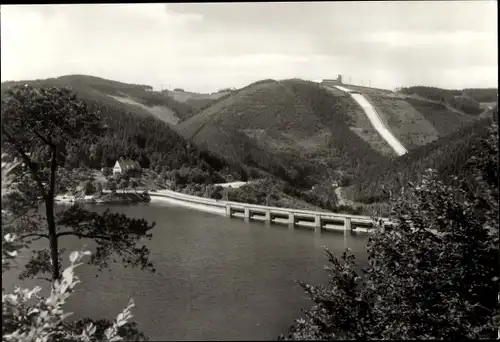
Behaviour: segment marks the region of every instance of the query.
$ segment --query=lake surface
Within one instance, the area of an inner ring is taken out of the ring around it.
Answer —
[[[318,234],[308,229],[243,221],[177,207],[164,203],[150,203],[127,206],[92,206],[92,210],[103,211],[107,208],[124,213],[132,217],[142,218],[156,222],[152,240],[146,243],[151,251],[151,258],[158,272],[154,274],[117,264],[112,264],[111,271],[105,270],[96,278],[96,268],[86,265],[79,266],[77,273],[82,283],[77,285],[75,293],[67,304],[67,311],[74,312],[75,319],[87,316],[112,319],[126,306],[130,298],[134,298],[136,305],[132,312],[142,331],[153,340],[275,340],[279,334],[286,333],[294,320],[302,315],[301,309],[310,307],[310,303],[295,280],[300,280],[315,284],[327,282],[327,276],[323,268],[327,261],[323,246],[327,246],[335,254],[340,255],[347,246],[360,258],[365,259],[366,236],[346,236],[342,233],[326,233]],[[69,251],[81,249],[84,244],[91,246],[91,242],[68,237],[61,240],[61,246]],[[15,278],[16,270],[4,275],[3,284],[7,290],[14,283],[29,286],[38,282],[32,280],[21,282]],[[20,258],[20,263],[26,262],[24,258]],[[65,255],[64,265],[68,260]]]

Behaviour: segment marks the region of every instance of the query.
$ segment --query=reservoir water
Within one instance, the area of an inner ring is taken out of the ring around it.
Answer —
[[[75,293],[67,304],[67,311],[74,312],[75,319],[87,316],[112,319],[126,306],[130,298],[134,298],[136,305],[132,312],[141,330],[152,340],[275,340],[279,334],[286,333],[294,320],[302,315],[301,309],[310,307],[311,303],[295,281],[300,280],[314,284],[325,283],[328,279],[323,269],[327,262],[323,246],[327,246],[335,254],[340,255],[347,246],[361,259],[365,258],[366,236],[346,236],[342,233],[329,233],[315,234],[313,230],[260,223],[228,218],[161,203],[151,203],[126,206],[92,206],[92,210],[103,211],[107,208],[124,213],[131,217],[144,218],[156,222],[152,240],[146,243],[151,251],[151,258],[157,270],[155,274],[113,263],[110,271],[105,270],[96,277],[97,268],[86,265],[79,266],[77,273],[82,283],[78,284]],[[90,241],[68,237],[61,240],[61,247],[68,249],[63,261],[66,266],[68,252],[92,245]],[[15,283],[28,287],[41,282],[36,280],[19,281],[16,277],[17,269],[4,275],[3,284],[7,290]],[[24,263],[29,251],[24,251],[19,263]]]

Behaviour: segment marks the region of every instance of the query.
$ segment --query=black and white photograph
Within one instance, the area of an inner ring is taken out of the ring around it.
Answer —
[[[2,342],[198,341],[373,340],[455,340],[500,339],[498,60],[498,2],[493,0],[429,1],[341,1],[130,3],[13,3],[0,5],[1,86]]]

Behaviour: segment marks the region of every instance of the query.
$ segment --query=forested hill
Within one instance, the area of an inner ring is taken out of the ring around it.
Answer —
[[[394,186],[398,173],[411,180],[424,168],[436,166],[443,170],[460,166],[460,150],[467,147],[471,139],[482,131],[484,120],[469,127],[480,118],[449,110],[446,106],[417,99],[406,100],[374,94],[367,95],[391,130],[411,152],[406,156],[396,159],[392,150],[374,129],[359,105],[341,91],[298,79],[280,81],[266,80],[256,82],[238,90],[228,90],[209,95],[191,93],[178,89],[171,92],[153,92],[149,86],[122,83],[89,76],[74,75],[44,80],[11,82],[2,82],[2,93],[14,84],[51,85],[70,87],[92,110],[99,111],[108,132],[94,144],[80,143],[78,150],[69,151],[66,167],[111,167],[119,157],[128,157],[138,160],[142,166],[161,173],[182,168],[200,176],[197,182],[223,182],[225,178],[233,180],[244,180],[248,177],[257,178],[263,175],[287,181],[294,187],[309,189],[314,185],[338,182],[344,187],[352,185],[347,193],[357,200],[369,201],[380,196],[380,185]],[[157,111],[155,116],[149,111],[169,108],[188,117],[187,104],[190,99],[201,100],[199,106],[209,106],[179,125],[168,124]]]
[[[232,179],[239,180],[246,177],[244,169],[238,165],[230,164],[206,151],[202,151],[191,144],[177,133],[166,123],[153,116],[147,115],[142,116],[114,104],[105,102],[98,98],[89,99],[77,92],[77,98],[82,99],[87,105],[90,111],[99,112],[107,132],[93,144],[83,141],[78,143],[78,149],[68,151],[68,157],[65,166],[69,168],[86,167],[98,169],[102,167],[112,167],[118,158],[126,157],[138,160],[142,167],[150,168],[159,173],[163,173],[173,169],[191,169],[191,172],[202,175],[201,184],[205,181],[212,182],[224,182],[225,176],[232,175]],[[2,84],[2,98],[11,84]],[[34,82],[33,85],[48,85],[44,82]],[[37,153],[42,151],[31,151],[35,157]]]
[[[345,177],[349,177],[349,173],[365,164],[391,154],[391,150],[373,129],[360,108],[348,97],[343,94],[337,95],[311,82],[293,79],[281,81],[263,80],[249,85],[216,102],[200,113],[175,127],[183,136],[197,144],[231,160],[257,166],[266,170],[282,179],[309,187],[323,180],[340,176],[334,172],[343,169]],[[359,117],[364,134],[369,137],[368,142],[363,139],[356,130],[351,128]]]
[[[498,102],[498,89],[494,88],[470,88],[459,90],[454,90],[442,89],[434,87],[418,86],[400,88],[401,93],[409,95],[416,95],[422,98],[434,101],[445,103],[458,110],[471,115],[477,115],[483,112],[484,109],[482,104],[490,104]]]
[[[176,130],[196,144],[232,160],[256,165],[284,179],[310,186],[320,182],[337,180],[344,184],[355,178],[363,177],[364,171],[373,165],[395,157],[393,150],[375,129],[360,106],[348,95],[334,87],[298,79],[281,80],[264,80],[251,84],[220,99],[199,113],[175,126]],[[460,112],[443,104],[401,96],[373,89],[360,90],[375,107],[386,125],[410,152],[451,133],[476,121],[477,117]]]
[[[185,120],[201,111],[214,103],[231,95],[235,90],[233,89],[222,89],[214,93],[206,94],[202,93],[198,93],[186,91],[178,88],[173,90],[165,90],[162,92],[172,98],[176,101],[184,104],[190,108],[190,110],[182,114],[181,119]]]
[[[410,182],[418,182],[426,169],[431,168],[436,169],[441,179],[446,182],[450,180],[452,176],[467,176],[468,172],[467,160],[473,155],[474,150],[489,133],[488,129],[492,124],[492,118],[486,118],[478,121],[471,125],[460,129],[453,133],[415,150],[411,153],[390,161],[381,161],[377,164],[372,165],[364,170],[363,176],[356,180],[353,185],[346,188],[344,192],[350,199],[360,202],[369,203],[388,200],[388,195],[382,189],[395,193]],[[498,112],[496,112],[493,120],[498,121]]]
[[[152,87],[146,85],[130,84],[114,81],[92,76],[82,75],[68,75],[62,77],[37,80],[6,82],[2,82],[2,90],[14,85],[30,84],[34,86],[53,86],[68,87],[77,94],[79,98],[89,101],[97,101],[106,105],[110,105],[141,116],[153,116],[169,124],[174,125],[185,118],[191,116],[193,108],[186,104],[175,100],[166,93],[152,91]]]

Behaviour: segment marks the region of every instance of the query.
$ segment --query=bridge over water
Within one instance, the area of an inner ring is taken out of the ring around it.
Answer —
[[[291,226],[308,227],[316,231],[329,230],[343,231],[347,233],[354,232],[368,232],[373,231],[375,218],[364,216],[305,210],[289,208],[285,208],[257,205],[246,203],[218,200],[184,194],[169,190],[159,190],[161,191],[148,192],[152,201],[165,202],[198,210],[225,216],[229,218],[241,218],[250,221],[260,221],[269,224],[283,224]],[[381,223],[382,231],[395,225],[385,218],[384,218],[376,218]],[[134,190],[117,190],[120,192],[137,192]]]

